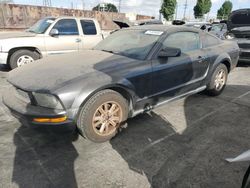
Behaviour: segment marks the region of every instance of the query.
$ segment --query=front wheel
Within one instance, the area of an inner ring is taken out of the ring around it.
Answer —
[[[207,94],[213,96],[217,96],[221,94],[221,93],[224,89],[226,85],[228,75],[228,71],[226,66],[223,64],[219,64],[216,68],[207,87]]]
[[[86,102],[80,111],[77,121],[77,126],[81,134],[85,137],[92,141],[97,142],[104,142],[109,140],[116,135],[118,129],[121,125],[123,123],[127,120],[128,114],[128,105],[126,99],[119,93],[112,90],[107,89],[99,92],[94,95]]]
[[[40,56],[39,55],[37,52],[24,49],[25,50],[19,50],[14,52],[10,57],[9,64],[11,69],[15,69],[15,68],[23,66],[27,64],[33,63],[35,60],[39,59]]]

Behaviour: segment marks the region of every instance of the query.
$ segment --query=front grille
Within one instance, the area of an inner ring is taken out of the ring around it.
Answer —
[[[20,89],[16,88],[16,97],[17,97],[21,100],[27,103],[30,103],[30,98],[28,92],[24,91]]]
[[[250,43],[238,43],[238,46],[241,48],[246,49],[250,49]]]

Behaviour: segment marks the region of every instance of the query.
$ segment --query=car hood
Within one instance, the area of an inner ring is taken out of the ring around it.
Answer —
[[[27,37],[32,37],[36,35],[35,33],[25,32],[3,32],[4,33],[0,33],[0,39],[7,39],[12,38]]]
[[[86,78],[91,79],[91,73],[97,73],[93,81],[96,81],[96,79],[105,79],[106,77],[101,76],[105,73],[119,71],[121,68],[120,64],[122,64],[134,61],[134,60],[126,57],[106,52],[94,50],[88,50],[79,52],[48,57],[37,61],[34,63],[15,69],[9,73],[8,81],[17,87],[27,91],[43,91],[41,90],[51,91],[51,92],[55,90],[65,86],[70,83],[74,83],[76,81],[82,80]]]
[[[240,10],[236,10],[231,13],[228,19],[227,24],[228,31],[231,32],[236,35],[240,35],[235,37],[239,38],[237,37],[241,38],[243,37],[244,38],[250,36],[250,9],[238,9]]]

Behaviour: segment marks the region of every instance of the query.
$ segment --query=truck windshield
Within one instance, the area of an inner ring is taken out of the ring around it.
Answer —
[[[121,30],[112,34],[104,40],[99,43],[94,49],[116,54],[125,56],[131,58],[142,60],[144,60],[152,48],[159,38],[163,33],[162,31],[132,30]]]
[[[29,32],[38,33],[36,34],[41,34],[45,32],[48,28],[55,20],[55,18],[44,18],[46,19],[42,19],[40,20],[27,30]]]

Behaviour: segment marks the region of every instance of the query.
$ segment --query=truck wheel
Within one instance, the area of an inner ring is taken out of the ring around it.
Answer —
[[[207,94],[211,96],[217,96],[221,94],[221,93],[224,89],[226,85],[228,75],[228,71],[226,66],[223,64],[219,64],[212,75],[211,79],[207,87]]]
[[[107,89],[97,93],[88,100],[81,109],[77,121],[77,126],[79,131],[81,135],[94,142],[104,142],[109,140],[116,135],[118,129],[120,125],[126,121],[128,116],[128,107],[127,100],[120,94],[112,90]]]
[[[15,68],[23,66],[23,65],[31,63],[40,58],[39,54],[37,52],[28,50],[17,50],[19,51],[15,51],[10,57],[9,64],[11,69],[15,69]]]

